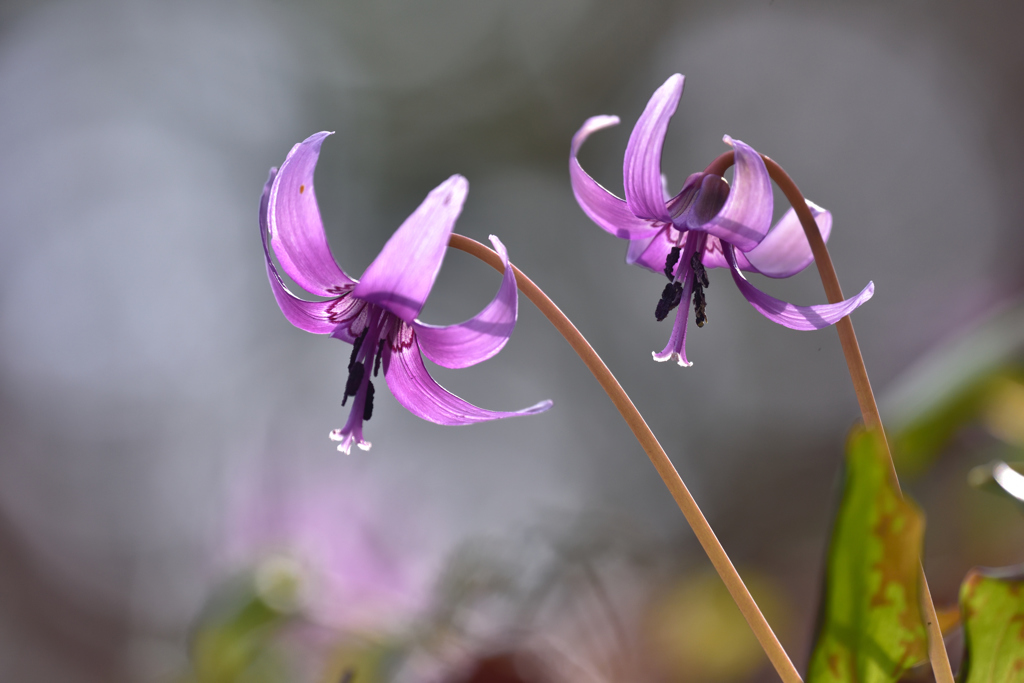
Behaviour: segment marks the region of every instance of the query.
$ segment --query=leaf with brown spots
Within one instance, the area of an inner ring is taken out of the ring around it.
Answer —
[[[857,427],[848,440],[843,495],[835,521],[827,561],[825,591],[819,628],[807,675],[807,683],[891,683],[910,667],[927,657],[926,633],[918,606],[918,570],[925,520],[917,506],[901,496],[892,484],[884,447],[875,433]]]
[[[1024,564],[999,570],[975,569],[968,573],[961,587],[960,600],[965,636],[965,655],[959,679],[963,683],[1024,683]]]

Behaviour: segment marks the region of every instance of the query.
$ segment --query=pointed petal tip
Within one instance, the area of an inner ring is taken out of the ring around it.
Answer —
[[[574,135],[571,142],[571,161],[574,161],[577,154],[584,141],[593,133],[602,129],[614,126],[619,124],[620,120],[618,116],[610,115],[597,115],[587,119],[580,128]]]
[[[661,87],[666,88],[667,87],[674,90],[678,90],[681,95],[685,82],[685,76],[679,73],[675,73],[668,78]]]
[[[661,180],[661,159],[664,140],[668,125],[676,110],[682,94],[683,77],[676,73],[655,91],[635,124],[628,143],[623,164],[624,190],[627,207],[636,217],[668,223],[673,219],[667,210]]]
[[[284,163],[287,163],[288,159],[298,152],[298,150],[311,147],[318,153],[325,139],[334,133],[334,131],[320,131],[309,136],[301,142],[295,144],[289,152]]]
[[[488,238],[495,250],[501,258],[504,265],[508,266],[508,255],[506,247],[496,235],[491,234]]]
[[[453,174],[440,185],[437,187],[449,189],[449,191],[459,191],[468,192],[469,183],[467,178],[460,174]]]
[[[321,142],[325,139],[331,135],[335,134],[335,131],[327,131],[325,130],[311,135],[304,140],[303,143],[304,144],[308,143]]]
[[[420,312],[439,272],[452,230],[461,211],[468,193],[468,182],[462,175],[454,174],[429,192],[427,196],[391,237],[374,260],[367,268],[353,291],[355,297],[383,307],[406,322],[412,323]]]
[[[469,183],[465,177],[459,174],[453,174],[429,193],[429,196],[440,197],[443,205],[450,208],[454,203],[454,209],[456,216],[460,213],[468,195]]]
[[[543,413],[553,407],[553,401],[549,399],[546,399],[535,404],[519,412],[524,415],[531,415]]]

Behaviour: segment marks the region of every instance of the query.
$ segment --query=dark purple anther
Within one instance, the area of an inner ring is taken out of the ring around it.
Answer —
[[[691,260],[691,266],[693,270],[695,284],[699,284],[704,288],[709,288],[709,279],[705,268],[698,254],[695,252]]]
[[[365,401],[364,405],[363,420],[368,421],[371,419],[373,410],[373,404],[375,389],[372,381],[368,383]]]
[[[374,364],[373,375],[375,377],[377,376],[381,365],[382,356],[384,348],[386,342],[386,338],[382,338],[379,343],[375,358]]]
[[[357,393],[365,373],[365,367],[364,363],[355,363],[350,369],[349,375],[346,384],[345,392],[346,396],[353,396]]]
[[[666,264],[664,270],[665,275],[670,281],[674,280],[673,271],[680,257],[681,248],[675,245],[670,251],[666,260]]]
[[[350,357],[348,368],[351,370],[355,364],[360,349],[365,339],[368,332],[368,327],[355,339]]]
[[[693,302],[695,314],[695,321],[698,327],[703,327],[707,320],[705,309],[706,307],[706,302],[702,285],[695,281],[694,286]]]
[[[682,298],[683,284],[677,281],[666,285],[662,293],[661,299],[656,308],[655,314],[658,321],[664,320],[670,312],[680,304]]]

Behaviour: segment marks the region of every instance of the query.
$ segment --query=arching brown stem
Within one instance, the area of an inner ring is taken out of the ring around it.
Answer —
[[[796,212],[809,243],[829,303],[839,303],[844,297],[829,252],[803,195],[784,169],[768,156],[761,155],[770,176],[782,191]],[[846,316],[835,324],[865,425],[875,430],[881,437],[888,459],[892,481],[898,492],[902,493],[893,460],[884,431],[878,407],[850,317]],[[919,567],[920,589],[919,602],[927,627],[929,647],[929,656],[937,683],[954,683],[954,678],[936,615],[935,609],[922,563]],[[721,175],[735,162],[735,152],[729,151],[719,156],[705,169],[706,173]]]
[[[601,358],[574,325],[548,296],[517,268],[513,266],[518,288],[547,318],[567,341],[602,386],[646,453],[693,530],[699,541],[782,680],[788,683],[802,683],[801,677],[749,592],[718,539],[659,442],[631,400]],[[466,252],[484,261],[500,272],[505,270],[499,255],[480,243],[459,234],[452,234],[448,245]]]

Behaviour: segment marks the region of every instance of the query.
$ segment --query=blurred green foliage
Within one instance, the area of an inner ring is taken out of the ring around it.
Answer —
[[[857,681],[861,683],[887,683],[897,680],[902,673],[927,656],[927,641],[918,606],[918,571],[924,528],[924,518],[917,506],[901,496],[892,484],[887,456],[878,434],[857,427],[850,436],[847,448],[844,487],[828,553],[824,602],[817,638],[810,662],[807,683],[823,683]]]
[[[289,680],[283,656],[273,641],[292,618],[290,611],[282,608],[273,598],[278,596],[279,587],[274,586],[269,595],[258,583],[247,578],[232,582],[208,605],[193,632],[190,645],[192,670],[181,683],[282,683]]]
[[[959,679],[961,683],[1024,683],[1024,565],[1005,570],[972,570],[963,583],[960,592],[960,600],[965,632],[965,656]]]
[[[972,422],[981,421],[996,436],[1012,447],[1024,446],[1019,440],[1019,429],[1024,426],[1024,409],[1019,401],[1024,388],[1024,368],[1016,365],[998,367],[972,378],[957,390],[943,397],[898,430],[890,434],[896,466],[902,475],[915,475],[924,472],[958,432]]]

